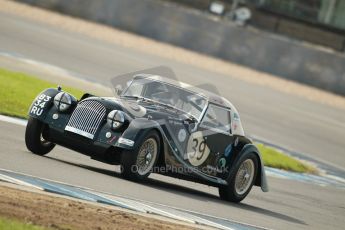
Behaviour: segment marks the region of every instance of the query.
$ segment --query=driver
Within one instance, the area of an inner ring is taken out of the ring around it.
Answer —
[[[187,96],[185,94],[184,96],[183,91],[182,91],[175,87],[171,87],[171,86],[165,84],[161,84],[157,82],[152,82],[150,86],[150,90],[149,91],[153,93],[147,95],[149,95],[154,100],[167,104],[171,105],[179,109],[189,112],[192,110],[192,106],[183,99]]]

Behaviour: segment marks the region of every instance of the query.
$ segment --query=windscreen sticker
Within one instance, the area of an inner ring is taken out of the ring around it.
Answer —
[[[239,121],[240,119],[239,115],[236,113],[235,112],[233,116],[235,121]]]

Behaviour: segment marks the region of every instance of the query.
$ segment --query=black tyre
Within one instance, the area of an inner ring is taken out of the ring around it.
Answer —
[[[137,148],[136,148],[131,151],[124,151],[121,158],[122,170],[122,174],[124,178],[132,180],[139,181],[143,180],[149,176],[158,158],[160,149],[160,140],[159,136],[157,132],[153,130],[148,133],[143,139]]]
[[[55,146],[55,144],[48,141],[44,139],[42,133],[44,129],[44,123],[34,118],[30,117],[27,124],[26,129],[25,136],[25,140],[27,148],[33,153],[41,156],[46,154],[50,152]]]
[[[239,202],[243,200],[248,194],[251,190],[256,178],[258,170],[258,161],[257,157],[254,153],[250,153],[240,161],[237,165],[233,175],[230,181],[228,181],[228,186],[219,187],[219,194],[221,199],[224,200],[234,202]]]

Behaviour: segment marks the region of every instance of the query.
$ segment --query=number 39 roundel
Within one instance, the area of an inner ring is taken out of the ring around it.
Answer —
[[[203,163],[204,163],[208,156],[209,156],[210,150],[206,144],[206,140],[203,136],[201,131],[193,133],[192,134],[188,140],[187,151],[187,156],[190,163],[194,166],[199,166]]]

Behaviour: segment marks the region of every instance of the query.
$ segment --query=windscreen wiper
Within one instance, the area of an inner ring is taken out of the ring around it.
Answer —
[[[157,102],[151,99],[146,98],[141,96],[128,95],[124,95],[121,97],[123,97],[136,100],[139,101],[148,102],[154,104],[158,103]]]

